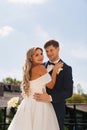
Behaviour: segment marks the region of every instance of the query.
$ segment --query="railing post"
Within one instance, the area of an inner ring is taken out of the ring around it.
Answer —
[[[74,121],[75,125],[73,129],[73,130],[77,130],[77,123],[76,110],[76,104],[72,105],[74,106]]]

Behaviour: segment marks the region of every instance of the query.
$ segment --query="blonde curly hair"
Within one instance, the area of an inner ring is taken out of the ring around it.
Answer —
[[[29,91],[30,83],[29,85],[30,77],[30,73],[32,65],[32,57],[37,49],[39,49],[43,52],[42,48],[38,47],[33,47],[27,51],[26,56],[25,63],[23,67],[23,74],[22,87],[22,92],[24,92],[28,97],[29,95]]]

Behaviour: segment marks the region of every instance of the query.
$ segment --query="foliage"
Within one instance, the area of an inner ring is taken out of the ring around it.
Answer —
[[[21,83],[21,81],[20,81],[15,78],[8,77],[4,79],[3,78],[3,83],[8,84],[16,85],[20,85]]]
[[[67,99],[66,102],[69,103],[87,103],[87,95],[85,94],[73,94],[72,97]]]
[[[10,109],[9,113],[7,117],[8,117],[8,122],[9,124],[12,120],[17,110],[17,108],[16,107],[12,108],[14,107],[10,108]]]
[[[70,130],[65,126],[64,126],[64,130]]]
[[[82,95],[84,98],[85,99],[83,103],[87,104],[87,94],[82,94]]]

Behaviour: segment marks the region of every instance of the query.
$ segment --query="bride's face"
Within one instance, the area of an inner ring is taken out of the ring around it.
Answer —
[[[41,49],[37,49],[37,51],[36,49],[32,57],[32,61],[33,65],[41,64],[43,61],[43,57],[44,59],[43,53]]]

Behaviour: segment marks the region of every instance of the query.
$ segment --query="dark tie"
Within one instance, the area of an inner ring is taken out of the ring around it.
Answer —
[[[48,61],[48,65],[55,65],[55,63]]]

